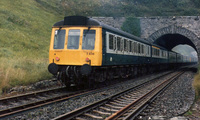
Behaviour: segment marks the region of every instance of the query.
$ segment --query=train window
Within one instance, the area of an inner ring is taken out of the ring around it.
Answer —
[[[146,56],[149,56],[149,47],[150,46],[146,45]]]
[[[153,47],[152,50],[152,55],[154,56],[155,55],[154,51],[155,51]]]
[[[149,56],[151,52],[151,47],[149,45]]]
[[[137,53],[137,44],[138,43],[134,42],[134,52]]]
[[[166,56],[165,51],[163,51],[163,56],[165,59]]]
[[[113,46],[114,50],[116,50],[116,37],[114,37],[114,41]]]
[[[132,52],[132,41],[128,41],[129,43],[128,51],[131,52]]]
[[[139,42],[138,44],[138,53],[140,54],[141,53],[140,44]]]
[[[56,49],[64,49],[65,38],[66,34],[66,30],[57,30],[55,31],[54,40],[54,44],[53,48]]]
[[[144,45],[142,43],[141,48],[141,53],[144,54]]]
[[[163,51],[163,56],[165,59],[165,51]]]
[[[147,46],[145,44],[144,46],[144,55],[147,56],[148,54]]]
[[[127,39],[124,39],[124,51],[126,52],[128,49],[128,47],[127,44],[128,46],[127,41],[128,43]]]
[[[114,45],[113,47],[114,43],[114,35],[110,34],[109,35],[109,49],[112,49],[113,51],[114,47]]]
[[[156,56],[160,56],[157,54],[159,54],[157,49],[155,49],[156,51]]]
[[[149,57],[150,53],[149,46],[147,46],[147,54]]]
[[[131,41],[129,40],[128,39],[126,43],[127,45],[127,52],[131,51],[130,50],[130,45]]]
[[[153,48],[152,47],[153,52],[152,50],[153,56],[159,57],[160,53],[159,54],[160,50]]]
[[[161,51],[163,52],[163,56],[161,57],[166,58],[166,51]]]
[[[95,37],[96,31],[94,30],[85,30],[84,29],[83,34],[82,49],[89,50],[94,50],[95,42]]]
[[[120,51],[123,52],[124,48],[124,42],[122,41],[124,41],[121,37],[120,40],[121,38],[120,43]]]
[[[159,50],[156,49],[157,53],[157,56],[159,56]]]
[[[135,42],[131,41],[131,52],[134,53],[134,43]]]
[[[163,56],[165,59],[166,55],[165,50],[163,53],[164,54]]]
[[[152,56],[154,56],[154,48],[152,48]]]
[[[67,49],[78,49],[79,47],[80,32],[80,31],[81,30],[69,30],[68,36]]]
[[[117,50],[120,51],[120,42],[121,38],[119,37],[117,37]]]
[[[155,50],[155,56],[159,56],[158,55],[157,49],[153,49]]]

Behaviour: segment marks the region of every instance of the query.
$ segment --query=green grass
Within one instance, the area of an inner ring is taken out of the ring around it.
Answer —
[[[195,76],[193,84],[194,87],[196,92],[196,99],[200,99],[200,72],[198,70],[198,72]],[[199,69],[200,71],[200,67],[199,65]]]
[[[51,0],[47,1],[48,0],[19,0],[15,1],[11,0],[1,0],[0,3],[0,62],[1,60],[0,67],[0,93],[3,89],[19,85],[26,85],[41,80],[51,77],[47,70],[48,62],[48,52],[50,40],[51,30],[52,25],[56,22],[63,19],[63,16],[59,10],[57,9],[58,7],[55,1]]]
[[[186,112],[185,115],[185,116],[189,116],[193,114],[194,113],[190,110]]]

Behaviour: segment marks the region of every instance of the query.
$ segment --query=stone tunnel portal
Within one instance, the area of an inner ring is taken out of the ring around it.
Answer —
[[[199,40],[199,38],[191,31],[183,27],[178,26],[174,25],[172,25],[158,30],[149,36],[148,40],[161,46],[169,50],[172,50],[175,46],[180,45],[188,45],[194,48],[194,50],[198,53],[200,53],[200,49],[197,48],[197,44]],[[199,57],[200,59],[200,55],[198,54],[198,59]]]
[[[153,42],[169,50],[171,50],[176,46],[181,44],[184,45],[186,44],[192,47],[197,51],[197,48],[196,47],[190,39],[182,35],[178,34],[166,34],[160,37],[156,40]]]

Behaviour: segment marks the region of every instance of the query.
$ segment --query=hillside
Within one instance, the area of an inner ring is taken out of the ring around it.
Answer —
[[[124,17],[133,16],[137,17],[152,16],[194,16],[199,15],[200,11],[200,4],[199,0],[122,0],[124,1],[118,0],[83,0],[85,1],[79,0],[61,0],[61,4],[66,15],[75,15],[96,16],[111,16]]]
[[[63,19],[63,14],[56,8],[59,8],[57,4],[54,0],[48,0],[19,0],[15,1],[11,0],[1,0],[0,3],[0,62],[1,60],[0,67],[0,88],[4,88],[5,91],[6,88],[21,84],[29,84],[38,80],[41,80],[50,76],[47,70],[48,60],[48,55],[49,43],[51,32],[51,28],[54,23],[59,20]]]

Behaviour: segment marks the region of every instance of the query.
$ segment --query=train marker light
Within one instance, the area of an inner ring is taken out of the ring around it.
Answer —
[[[90,62],[90,59],[88,58],[86,58],[86,62]]]
[[[59,61],[61,59],[58,57],[56,57],[56,61]]]

